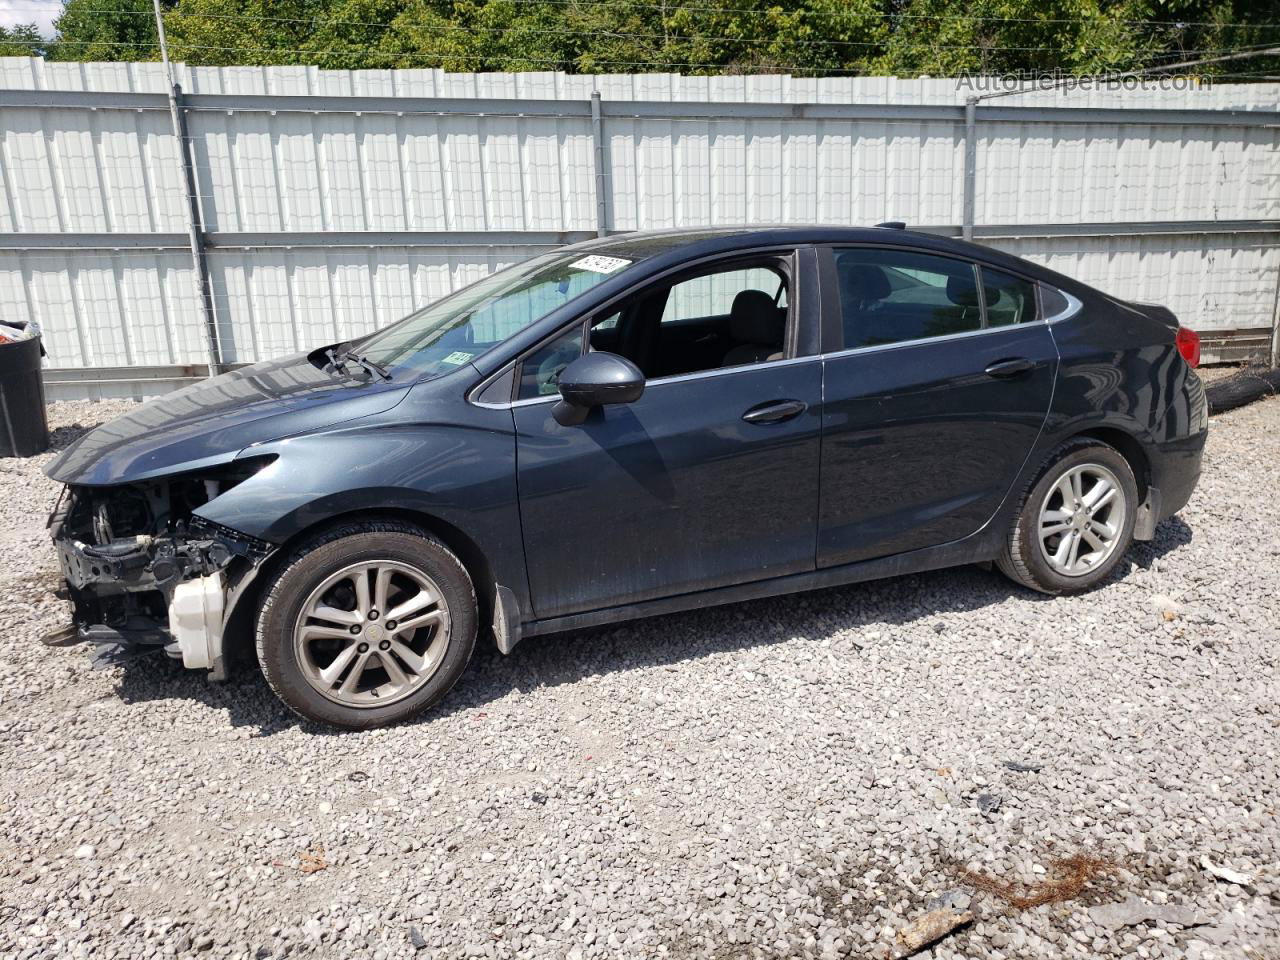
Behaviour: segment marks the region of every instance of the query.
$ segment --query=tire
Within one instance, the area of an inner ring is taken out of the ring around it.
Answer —
[[[295,549],[265,589],[255,627],[259,663],[270,687],[293,712],[305,719],[347,729],[369,729],[409,720],[434,706],[451,690],[470,660],[476,641],[478,614],[475,593],[469,574],[454,554],[420,528],[395,521],[345,523],[312,538]],[[385,615],[400,610],[402,624]],[[387,610],[377,610],[380,598]]]
[[[1024,495],[997,564],[1004,574],[1027,588],[1050,594],[1074,594],[1087,590],[1106,579],[1130,547],[1139,501],[1137,483],[1128,461],[1115,449],[1097,440],[1083,439],[1069,442],[1051,454]],[[1091,514],[1090,500],[1102,500],[1105,493],[1092,485],[1100,481],[1109,482],[1116,492]],[[1076,509],[1075,494],[1083,490],[1082,509]],[[1075,553],[1066,537],[1075,536]],[[1095,547],[1097,541],[1106,544],[1105,552]],[[1073,486],[1072,477],[1080,477],[1079,486]]]

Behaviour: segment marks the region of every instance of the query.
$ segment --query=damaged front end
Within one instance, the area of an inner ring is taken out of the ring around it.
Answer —
[[[95,644],[95,665],[109,665],[160,649],[189,668],[210,670],[211,679],[224,679],[223,633],[235,602],[274,550],[272,545],[213,523],[195,514],[197,509],[270,464],[272,456],[242,459],[212,470],[114,486],[66,486],[48,523],[65,580],[73,623],[45,637],[46,644],[62,646],[84,641]]]

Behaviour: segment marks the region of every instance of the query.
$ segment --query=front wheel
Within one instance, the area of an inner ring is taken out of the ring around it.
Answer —
[[[469,660],[475,644],[478,617],[473,585],[464,567],[445,546],[416,527],[396,522],[368,522],[343,525],[308,541],[293,552],[266,591],[257,622],[258,658],[268,683],[286,705],[303,718],[350,729],[365,729],[407,720],[431,707],[450,691]]]
[[[1003,573],[1029,588],[1052,594],[1077,593],[1088,589],[1105,579],[1129,548],[1138,505],[1137,484],[1129,464],[1119,452],[1098,441],[1072,441],[1050,457],[1048,465],[1025,496],[998,564]]]

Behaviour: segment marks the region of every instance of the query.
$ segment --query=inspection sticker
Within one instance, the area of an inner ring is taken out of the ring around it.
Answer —
[[[632,263],[632,261],[626,259],[600,255],[589,255],[570,264],[571,268],[606,274],[611,273]]]
[[[460,365],[465,363],[472,359],[475,354],[461,351],[456,351],[442,358],[441,362],[446,364],[455,365]]]

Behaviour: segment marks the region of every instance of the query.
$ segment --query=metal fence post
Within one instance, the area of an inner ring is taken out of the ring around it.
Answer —
[[[597,236],[604,237],[608,234],[608,172],[606,166],[603,117],[602,118],[601,97],[599,91],[593,91],[590,98],[593,146],[594,150],[596,206],[596,224]]]
[[[1269,353],[1269,363],[1272,368],[1280,368],[1280,270],[1277,270],[1277,284],[1273,309],[1272,334]]]
[[[962,238],[967,241],[972,241],[975,218],[976,194],[976,117],[977,97],[971,96],[966,99],[964,112],[965,134],[962,227]]]
[[[188,208],[187,222],[193,270],[207,330],[209,358],[209,376],[216,376],[221,372],[222,360],[215,306],[204,248],[204,233],[192,152],[195,147],[188,137],[185,111],[181,108],[182,90],[175,80],[169,58],[159,0],[152,0],[160,48],[169,86],[168,98],[172,129],[181,155]]]

